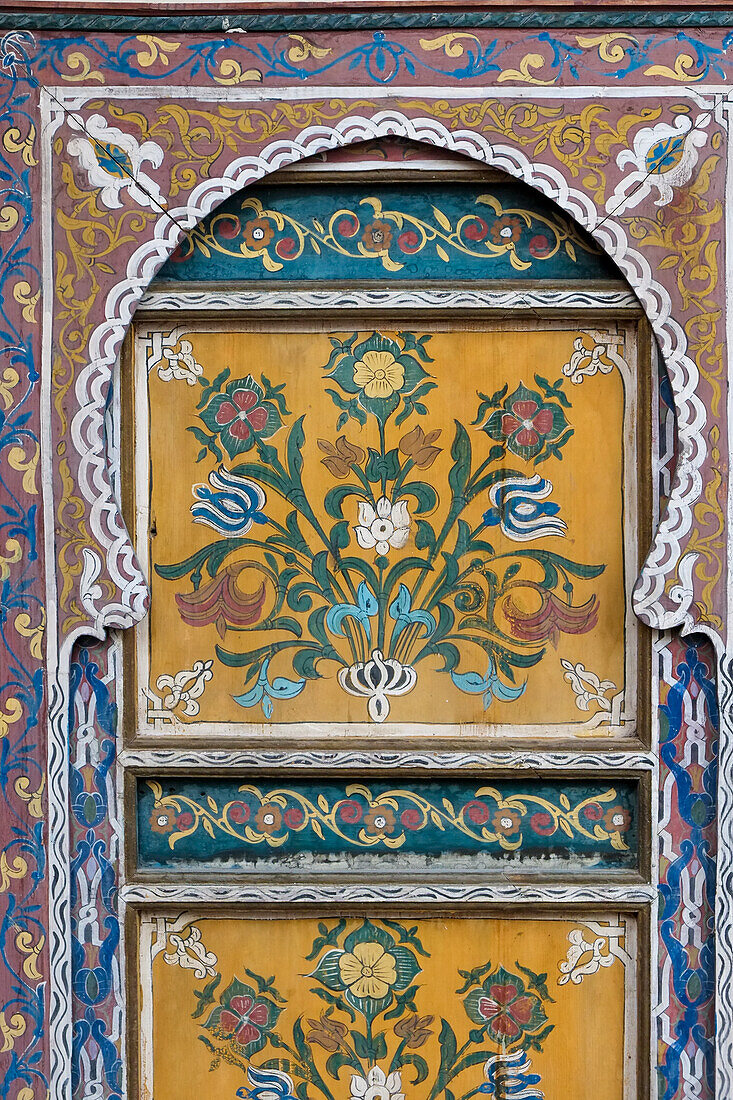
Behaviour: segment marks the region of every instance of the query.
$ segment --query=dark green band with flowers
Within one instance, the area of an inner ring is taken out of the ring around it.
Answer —
[[[482,853],[497,861],[576,858],[595,868],[635,870],[638,865],[637,786],[635,780],[615,780],[595,785],[577,779],[554,782],[549,778],[526,780],[385,783],[366,780],[339,784],[238,780],[211,778],[201,782],[173,777],[138,781],[138,856],[141,867],[164,868],[189,863],[208,871],[231,872],[233,860],[244,868],[257,862],[318,854],[323,865],[346,854],[397,852],[406,857],[472,857]]]

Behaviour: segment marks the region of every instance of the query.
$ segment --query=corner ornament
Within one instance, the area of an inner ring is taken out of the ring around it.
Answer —
[[[709,113],[698,117],[694,123],[689,115],[677,115],[673,124],[663,123],[639,130],[634,139],[632,148],[623,150],[615,160],[620,169],[632,168],[630,172],[622,178],[606,203],[607,213],[616,215],[637,208],[647,197],[654,196],[655,206],[663,207],[672,201],[675,188],[684,187],[690,180],[697,163],[700,149],[706,144],[709,135],[706,131],[710,120]]]

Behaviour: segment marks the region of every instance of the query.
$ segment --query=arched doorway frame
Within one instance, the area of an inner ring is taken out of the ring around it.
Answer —
[[[674,392],[680,455],[675,484],[637,590],[636,610],[655,629],[694,628],[694,554],[684,554],[684,543],[702,487],[701,469],[707,458],[701,429],[706,423],[706,406],[697,394],[700,372],[687,354],[685,332],[675,317],[670,291],[654,274],[645,254],[631,246],[620,220],[599,210],[589,194],[571,185],[556,164],[531,159],[519,148],[503,142],[493,143],[471,128],[452,129],[435,119],[390,107],[365,116],[362,101],[334,125],[306,126],[297,137],[265,143],[256,156],[233,156],[221,175],[197,183],[186,202],[157,217],[151,233],[127,258],[125,279],[110,286],[94,305],[88,364],[74,380],[66,442],[76,451],[75,488],[84,505],[93,543],[83,548],[83,566],[75,582],[87,619],[62,636],[50,616],[49,675],[57,690],[49,731],[51,910],[51,1037],[55,1062],[53,1095],[63,1095],[68,1081],[70,1033],[70,984],[68,950],[68,897],[69,851],[67,828],[68,670],[73,642],[82,635],[103,636],[107,628],[129,626],[145,613],[147,592],[111,486],[105,424],[107,392],[124,334],[147,284],[180,240],[180,235],[230,195],[280,168],[322,151],[369,139],[396,135],[448,149],[509,173],[557,202],[593,235],[622,271],[642,303],[659,342]],[[728,1053],[733,1018],[728,991],[733,959],[730,943],[718,941],[718,1080],[724,1096],[730,1074]],[[53,393],[51,379],[52,316],[47,305],[43,370],[47,432],[45,451],[46,471],[51,485]],[[721,829],[717,926],[726,926],[731,839]],[[46,102],[46,186],[53,189],[51,142],[64,117],[50,98]],[[47,532],[52,532],[59,501],[50,494],[46,500]],[[48,607],[55,608],[58,595],[56,578],[50,577]],[[696,109],[714,111],[713,98],[695,97]],[[49,303],[53,297],[50,257],[44,270]],[[727,752],[724,745],[721,788],[725,790]],[[79,110],[84,102],[67,98],[71,110]],[[716,642],[721,655],[723,640],[707,627]],[[52,203],[45,202],[47,218],[52,219]],[[288,89],[282,89],[281,98],[288,101]],[[667,585],[676,570],[676,584]]]

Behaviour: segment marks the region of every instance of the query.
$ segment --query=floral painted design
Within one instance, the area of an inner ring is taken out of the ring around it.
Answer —
[[[420,197],[418,209],[409,208],[390,187],[375,195],[354,201],[347,189],[340,201],[328,204],[304,219],[296,201],[265,190],[260,198],[249,192],[231,199],[187,234],[172,262],[189,261],[204,274],[207,262],[222,269],[239,267],[243,276],[260,270],[287,278],[307,270],[311,278],[319,267],[328,278],[327,260],[335,255],[368,277],[374,272],[403,273],[408,259],[419,254],[422,268],[435,277],[446,264],[456,268],[456,278],[469,269],[474,275],[503,261],[514,272],[530,272],[543,261],[554,262],[556,272],[574,276],[579,266],[588,271],[601,266],[599,250],[590,237],[555,209],[529,209],[522,205],[504,205],[499,192],[460,190],[460,194],[433,191]]]
[[[282,824],[282,811],[276,803],[266,802],[257,811],[255,815],[255,823],[258,829],[263,833],[272,834],[278,831]]]
[[[621,150],[616,159],[619,169],[629,169],[608,199],[606,206],[609,212],[615,214],[638,207],[645,199],[656,192],[655,205],[664,207],[673,200],[675,189],[686,186],[690,182],[699,157],[699,152],[709,140],[710,115],[702,115],[694,121],[690,115],[678,114],[672,124],[664,123],[639,129],[634,136],[632,148]]]
[[[361,466],[366,456],[365,451],[360,447],[347,441],[346,436],[342,435],[336,438],[335,445],[324,439],[318,439],[318,446],[325,455],[321,460],[322,464],[336,477],[340,479],[346,478],[354,466]]]
[[[259,439],[266,439],[273,435],[282,425],[280,410],[275,402],[265,400],[265,391],[249,374],[245,379],[230,381],[223,392],[215,393],[200,414],[205,425],[218,440],[230,459],[253,448]]]
[[[411,459],[413,465],[420,469],[429,469],[443,449],[434,444],[441,433],[441,429],[434,429],[425,434],[420,425],[416,425],[411,431],[407,433],[400,439],[399,446],[400,452]]]
[[[265,249],[271,241],[274,235],[274,229],[272,224],[269,219],[263,218],[253,218],[246,222],[243,229],[243,236],[245,245],[253,251],[259,251]]]
[[[89,186],[98,189],[100,202],[109,209],[119,209],[123,204],[123,196],[127,194],[132,205],[154,208],[165,204],[165,198],[157,181],[141,167],[148,162],[154,169],[162,165],[164,153],[161,147],[152,141],[139,143],[134,136],[108,124],[102,115],[95,114],[85,119],[83,136],[74,137],[66,144],[69,155],[75,158],[86,174]],[[67,120],[71,129],[83,130],[71,112]]]
[[[483,428],[490,437],[504,443],[509,451],[521,458],[537,460],[542,453],[547,452],[548,444],[556,443],[557,448],[562,445],[558,441],[569,426],[561,404],[545,400],[541,394],[521,384],[506,400],[502,407],[494,411]]]
[[[341,1047],[348,1032],[346,1025],[330,1017],[326,1013],[322,1013],[319,1020],[309,1019],[310,1031],[307,1037],[309,1043],[319,1045],[332,1054]]]
[[[502,532],[511,540],[521,542],[553,536],[564,537],[567,531],[567,525],[558,515],[561,506],[547,499],[552,493],[554,485],[548,480],[534,474],[531,478],[521,477],[504,478],[489,489],[489,497],[492,507],[484,513],[483,522],[487,527],[499,525]]]
[[[402,405],[403,418],[410,413],[416,398],[422,397],[435,387],[423,365],[431,360],[425,348],[427,337],[417,339],[411,334],[404,333],[396,340],[375,331],[365,339],[357,341],[357,334],[348,339],[331,338],[332,352],[326,367],[326,378],[335,382],[348,398],[355,398],[357,402],[344,401],[335,390],[328,390],[333,401],[343,414],[338,420],[337,430],[351,417],[362,425],[366,423],[366,415],[372,413],[382,425]]]
[[[247,1075],[250,1086],[237,1090],[237,1096],[247,1100],[297,1100],[294,1083],[290,1075],[280,1070],[256,1068],[250,1064],[247,1068]]]
[[[352,1075],[350,1084],[351,1094],[350,1100],[405,1100],[402,1090],[401,1074],[397,1071],[387,1074],[378,1066],[373,1066],[365,1077],[357,1075]]]
[[[541,1081],[540,1074],[530,1072],[532,1062],[523,1050],[519,1049],[509,1054],[491,1055],[484,1064],[485,1084],[480,1087],[480,1091],[499,1100],[544,1100],[544,1093],[536,1087]]]
[[[594,628],[598,620],[599,608],[597,597],[592,596],[582,604],[572,606],[534,582],[526,582],[524,588],[528,590],[533,589],[536,593],[539,606],[535,609],[531,610],[519,606],[510,594],[504,604],[504,612],[509,623],[512,634],[518,639],[529,642],[551,642],[556,649],[559,642],[561,633],[578,634],[586,633]]]
[[[491,237],[495,244],[515,244],[521,236],[524,226],[523,222],[519,218],[507,215],[504,215],[493,222],[490,228]]]
[[[209,474],[208,483],[193,486],[193,493],[197,500],[190,508],[194,521],[211,527],[222,535],[245,535],[254,523],[267,524],[267,518],[263,511],[266,501],[265,491],[253,481],[229,472],[223,466]]]
[[[213,455],[218,467],[194,489],[193,519],[213,528],[220,537],[181,562],[154,567],[161,577],[190,579],[192,590],[175,594],[182,621],[195,626],[213,624],[228,647],[216,646],[221,663],[244,670],[244,684],[230,696],[244,709],[259,707],[269,722],[277,702],[297,698],[310,682],[331,675],[345,694],[365,699],[367,721],[386,722],[396,699],[416,689],[420,661],[446,674],[459,692],[481,697],[484,711],[496,700],[509,703],[522,696],[528,681],[515,671],[534,666],[562,633],[581,634],[596,627],[600,604],[591,590],[575,597],[575,584],[596,578],[606,567],[579,563],[548,549],[497,550],[486,538],[496,526],[514,544],[567,534],[550,479],[507,464],[507,453],[523,464],[559,460],[572,435],[564,374],[553,383],[536,373],[534,390],[521,383],[509,396],[507,385],[491,396],[480,393],[473,434],[456,419],[449,464],[437,463],[446,450],[437,443],[443,429],[425,423],[435,402],[428,334],[372,332],[330,337],[330,355],[323,369],[323,387],[336,408],[334,438],[316,439],[321,464],[337,482],[318,500],[302,480],[309,443],[307,412],[287,426],[286,386],[264,377],[233,378],[227,367],[212,381],[202,373],[193,379],[201,389],[196,422],[188,429],[201,446],[198,461]],[[352,440],[366,426],[375,445],[362,446]],[[260,632],[252,644],[233,635]]]
[[[396,360],[391,350],[368,350],[363,353],[363,357],[356,361],[354,369],[354,384],[362,390],[367,398],[388,398],[401,389],[405,380],[404,366]]]
[[[420,1013],[417,1003],[421,995],[418,956],[428,956],[416,926],[397,920],[354,921],[343,918],[320,920],[307,959],[319,961],[309,977],[318,983],[309,990],[325,1006],[317,1017],[291,1013],[287,1031],[277,1029],[277,1018],[289,1002],[274,986],[275,977],[266,978],[246,969],[249,985],[234,977],[215,1004],[215,993],[223,978],[217,971],[196,994],[198,1005],[192,1016],[199,1017],[214,1003],[200,1037],[212,1056],[212,1070],[224,1062],[241,1068],[248,1083],[237,1090],[239,1100],[293,1100],[306,1094],[302,1084],[294,1088],[294,1080],[308,1084],[307,1095],[332,1100],[349,1080],[348,1100],[404,1100],[403,1083],[405,1071],[424,1084],[426,1097],[484,1094],[498,1098],[512,1097],[542,1100],[539,1075],[530,1073],[529,1049],[540,1050],[552,1029],[545,1007],[553,1003],[545,984],[547,976],[515,963],[522,976],[488,962],[457,973],[464,983],[456,992],[458,1004],[463,1004],[471,1025],[465,1042],[459,1039],[447,1018]],[[424,1058],[421,1049],[436,1034],[439,1057]],[[261,1065],[252,1065],[251,1056],[269,1043],[271,1048]],[[285,960],[291,967],[301,960]]]
[[[384,805],[373,805],[364,818],[364,825],[366,830],[372,835],[383,836],[389,835],[394,832],[396,824],[395,814],[391,807]]]
[[[372,998],[381,999],[387,995],[397,979],[395,959],[391,953],[387,952],[382,944],[373,941],[354,944],[352,951],[342,953],[338,959],[339,973],[345,988],[349,990],[356,999]]]
[[[521,814],[515,809],[508,808],[496,810],[492,818],[492,826],[495,832],[505,836],[509,836],[518,832],[521,824]]]
[[[392,505],[387,497],[381,497],[373,507],[369,501],[360,501],[358,508],[359,524],[354,527],[358,543],[364,549],[376,548],[376,553],[386,555],[391,548],[402,549],[407,541],[410,529],[410,519],[406,500],[398,500]]]
[[[420,1016],[414,1013],[413,1015],[401,1018],[394,1028],[395,1034],[404,1040],[405,1047],[416,1049],[420,1048],[433,1033],[430,1026],[433,1022],[435,1016],[431,1015]]]
[[[381,220],[375,220],[367,225],[364,230],[361,240],[362,246],[369,252],[376,253],[380,253],[388,251],[393,235],[391,226],[388,222]]]
[[[326,989],[341,992],[348,1003],[359,1012],[371,1018],[392,1003],[396,994],[406,989],[421,969],[413,950],[397,941],[390,931],[365,919],[362,925],[346,937],[342,946],[332,948],[322,956],[312,974]]]
[[[220,1001],[210,1014],[203,1026],[216,1037],[224,1039],[233,1047],[249,1057],[264,1047],[282,1009],[275,999],[263,996],[235,977],[221,995]]]
[[[238,581],[247,567],[244,563],[234,563],[227,566],[211,580],[189,594],[176,594],[176,601],[182,620],[192,626],[214,625],[221,639],[228,629],[250,626],[260,619],[267,593],[263,582],[252,592],[242,592]]]
[[[147,786],[155,797],[148,813],[151,831],[167,836],[169,850],[177,848],[184,832],[193,840],[187,851],[194,858],[197,851],[194,834],[198,830],[212,841],[220,837],[229,851],[232,839],[240,841],[244,848],[271,844],[287,853],[296,847],[288,844],[297,835],[304,836],[298,850],[309,850],[314,841],[327,839],[329,852],[382,848],[439,852],[448,843],[451,851],[517,851],[528,844],[537,849],[537,838],[558,837],[557,847],[590,853],[602,861],[611,851],[630,852],[633,848],[621,838],[634,824],[634,803],[627,789],[623,799],[617,786],[601,790],[581,784],[557,794],[533,789],[521,791],[512,784],[456,795],[443,786],[441,795],[415,789],[348,785],[349,794],[339,787],[316,794],[306,785],[260,787],[252,784],[230,787],[226,796],[216,797],[217,784],[209,784],[206,795],[193,796],[176,787],[165,796],[159,781],[150,779]],[[422,840],[410,845],[410,834],[423,833]],[[541,850],[549,852],[554,846],[542,843]],[[143,852],[149,851],[142,834]]]
[[[167,809],[154,809],[150,819],[150,827],[153,832],[164,834],[172,833],[178,826],[176,815]]]
[[[498,967],[470,989],[464,1001],[465,1010],[472,1021],[485,1029],[488,1036],[493,1042],[510,1051],[519,1047],[539,1049],[539,1044],[555,1026],[549,1023],[542,999],[543,981],[546,975],[540,976],[524,969],[525,977],[529,978],[529,984],[520,976],[509,972],[502,967]]]
[[[631,816],[627,808],[622,806],[617,805],[607,810],[603,816],[603,826],[610,832],[624,833],[630,828],[631,820]]]

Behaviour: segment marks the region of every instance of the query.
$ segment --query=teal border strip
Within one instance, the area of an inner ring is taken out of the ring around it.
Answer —
[[[566,29],[570,28],[614,30],[619,28],[630,29],[668,30],[678,28],[733,28],[733,9],[692,11],[655,9],[616,11],[521,11],[414,13],[356,12],[249,13],[218,15],[190,15],[146,16],[93,13],[30,12],[0,10],[0,31],[122,32],[217,33],[238,30],[276,33],[294,31],[350,31],[388,29]]]

